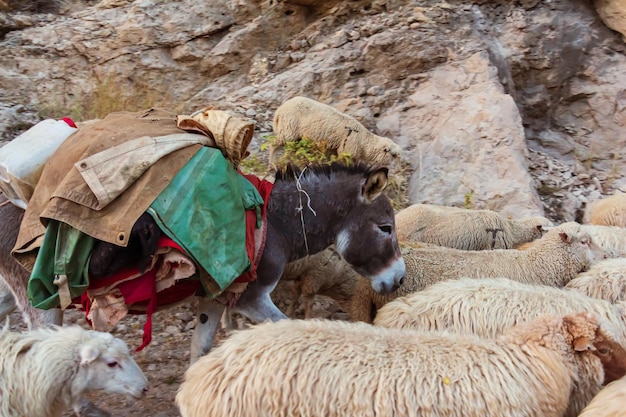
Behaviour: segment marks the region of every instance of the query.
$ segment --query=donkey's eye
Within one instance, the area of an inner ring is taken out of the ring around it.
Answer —
[[[113,368],[119,365],[117,361],[111,361],[107,363],[108,367]]]
[[[609,348],[603,347],[598,349],[598,353],[602,355],[606,355],[609,354]]]
[[[381,231],[387,234],[391,234],[393,229],[391,225],[381,225],[379,226],[378,226]]]

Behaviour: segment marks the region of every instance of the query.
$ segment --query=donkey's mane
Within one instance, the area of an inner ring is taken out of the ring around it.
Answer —
[[[333,162],[328,164],[316,163],[308,165],[304,168],[301,168],[293,164],[289,164],[275,172],[275,179],[285,181],[294,181],[302,175],[302,179],[311,176],[325,176],[329,177],[341,173],[352,175],[366,174],[372,171],[373,166],[364,162],[359,161],[357,162]]]

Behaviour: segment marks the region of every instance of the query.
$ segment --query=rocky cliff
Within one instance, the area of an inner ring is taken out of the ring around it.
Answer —
[[[282,102],[296,95],[304,95],[332,105],[358,119],[372,131],[390,137],[404,148],[404,159],[395,172],[406,179],[407,201],[493,209],[515,217],[541,213],[556,221],[580,220],[586,203],[626,186],[626,135],[622,134],[626,120],[626,11],[621,0],[480,0],[469,1],[353,0],[213,0],[209,2],[137,0],[4,2],[0,1],[0,133],[6,141],[43,117],[92,117],[97,95],[105,93],[120,106],[142,103],[167,107],[187,114],[208,105],[230,110],[257,121],[254,149],[267,140],[274,111]]]

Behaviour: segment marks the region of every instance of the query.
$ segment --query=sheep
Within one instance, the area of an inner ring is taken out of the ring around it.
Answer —
[[[84,329],[76,325],[60,327],[41,328],[24,332],[10,332],[7,323],[0,335],[0,417],[58,417],[71,408],[78,414],[85,394],[91,391],[100,390],[110,393],[122,393],[139,399],[147,392],[148,383],[146,378],[139,367],[129,354],[128,348],[125,342],[107,333]]]
[[[287,142],[305,138],[318,142],[324,142],[327,149],[337,155],[348,153],[354,160],[364,160],[371,163],[389,165],[400,158],[401,150],[400,146],[388,138],[373,134],[354,118],[337,110],[333,107],[302,96],[296,96],[286,101],[277,108],[273,120],[273,131],[277,137],[270,148],[270,166],[278,161],[277,151],[281,150]]]
[[[305,311],[304,318],[309,319],[311,315],[315,295],[324,295],[333,298],[345,311],[348,301],[353,294],[357,280],[364,279],[347,264],[336,250],[334,245],[316,254],[287,264],[280,281],[294,281],[294,290],[292,298],[286,312],[286,316],[293,317],[296,303],[301,296],[304,300]]]
[[[565,285],[565,288],[580,292],[591,297],[606,300],[613,303],[621,301],[626,301],[626,258],[616,258],[601,261],[593,265],[586,271],[580,273],[573,279]]]
[[[517,220],[509,219],[494,211],[488,210],[471,210],[462,208],[424,204],[413,204],[397,212],[395,217],[398,239],[424,242],[458,249],[469,250],[508,249],[513,248],[523,243],[532,241],[541,237],[545,227],[554,225],[548,219],[539,216],[525,218]]]
[[[587,206],[582,222],[591,224],[613,226],[626,227],[626,193],[619,191],[612,195],[599,200],[594,201]]]
[[[462,278],[435,283],[420,291],[397,298],[379,309],[374,320],[374,325],[392,328],[409,328],[434,331],[444,330],[456,333],[465,333],[476,334],[483,337],[493,337],[520,322],[530,320],[542,314],[556,314],[563,315],[578,311],[588,311],[609,322],[613,325],[616,340],[626,346],[626,303],[614,304],[606,300],[596,299],[575,291],[544,285],[522,283],[506,278]]]
[[[583,224],[581,229],[589,233],[594,243],[606,251],[609,257],[617,258],[618,257],[626,257],[626,228],[617,226],[607,226],[601,225]]]
[[[612,382],[602,389],[583,410],[579,415],[579,417],[618,417],[624,415],[624,405],[626,402],[626,377],[623,377],[618,380]]]
[[[582,224],[581,229],[589,234],[595,245],[602,249],[605,253],[605,257],[615,258],[620,257],[626,257],[626,228],[615,226],[610,226],[586,224]],[[529,241],[518,246],[516,249],[525,250],[533,246],[537,241]],[[546,231],[553,227],[550,226],[545,226]]]
[[[503,277],[522,282],[562,287],[601,256],[593,245],[588,234],[581,231],[579,223],[569,222],[554,228],[548,232],[531,248],[524,251],[513,249],[499,249],[487,251],[467,251],[441,247],[437,249],[422,247],[418,244],[399,242],[406,267],[405,279],[399,289],[387,295],[376,294],[368,288],[362,280],[358,281],[348,312],[352,320],[371,322],[373,317],[371,312],[397,297],[421,290],[434,283],[445,280],[465,277],[478,278]]]
[[[599,319],[607,332],[611,333],[617,344],[602,346],[607,350],[607,360],[613,357],[626,364],[626,350],[621,346],[626,346],[626,303],[612,304],[604,300],[594,299],[573,291],[548,286],[525,284],[504,278],[494,278],[478,279],[464,278],[466,279],[444,281],[407,296],[399,298],[387,304],[380,309],[374,321],[375,326],[400,329],[418,329],[422,331],[444,331],[456,334],[472,334],[482,337],[493,338],[519,323],[531,321],[544,314],[564,315],[579,311],[589,312]],[[601,387],[594,382],[582,380],[575,388],[570,402],[572,406],[567,415],[575,417]]]
[[[619,363],[601,361],[598,347],[611,339],[592,316],[582,313],[568,316],[545,316],[514,328],[492,340],[475,336],[383,328],[366,324],[318,319],[308,320],[286,320],[261,324],[235,333],[189,368],[174,399],[183,417],[220,416],[238,417],[259,416],[394,416],[497,416],[561,417],[568,407],[570,395],[578,380],[591,380],[598,386],[612,379],[605,378],[604,370],[618,369],[618,378],[625,372]]]

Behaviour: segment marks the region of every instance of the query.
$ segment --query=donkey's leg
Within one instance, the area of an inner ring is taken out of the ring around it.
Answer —
[[[259,277],[257,280],[250,283],[248,285],[233,308],[234,311],[247,317],[255,323],[260,323],[268,319],[274,321],[288,318],[284,313],[279,310],[273,302],[270,295],[276,285],[278,280],[268,283],[264,283]]]
[[[193,363],[199,358],[210,351],[218,328],[220,327],[221,319],[225,309],[224,305],[211,300],[207,297],[198,297],[197,322],[192,337],[191,351],[190,355],[191,363]]]

